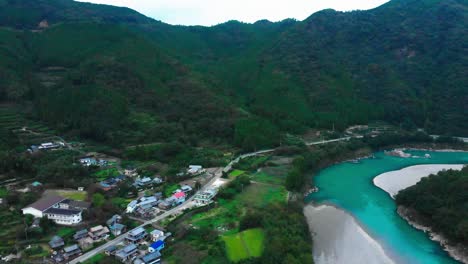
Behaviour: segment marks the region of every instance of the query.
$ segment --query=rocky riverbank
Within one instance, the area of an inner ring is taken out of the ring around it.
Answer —
[[[445,251],[447,251],[451,257],[463,263],[468,263],[468,246],[460,244],[456,244],[452,243],[442,235],[433,231],[431,228],[424,224],[428,220],[425,220],[420,216],[416,210],[402,206],[399,206],[397,210],[398,214],[404,219],[411,225],[415,228],[423,231],[429,234],[430,238],[434,241],[436,241],[441,244]]]

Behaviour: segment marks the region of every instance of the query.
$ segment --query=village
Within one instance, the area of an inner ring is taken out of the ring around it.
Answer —
[[[54,234],[48,243],[50,254],[43,259],[49,263],[70,263],[74,259],[118,237],[122,238],[115,244],[105,248],[104,253],[123,263],[148,264],[160,263],[167,240],[172,236],[162,229],[155,228],[156,225],[149,224],[153,218],[166,214],[172,217],[186,210],[211,204],[220,187],[228,181],[220,179],[222,168],[204,168],[200,165],[190,165],[178,174],[182,180],[176,184],[171,184],[170,188],[163,193],[160,188],[165,182],[164,178],[159,175],[141,175],[136,168],[130,167],[123,169],[119,166],[116,158],[96,153],[78,156],[75,162],[79,163],[83,168],[94,168],[98,171],[107,170],[111,167],[118,172],[111,175],[105,175],[93,185],[102,192],[106,193],[117,189],[124,184],[130,185],[137,193],[130,194],[124,199],[125,204],[119,214],[115,214],[104,222],[98,223],[84,219],[84,215],[88,215],[94,210],[99,210],[94,203],[71,198],[80,194],[86,194],[86,187],[79,187],[75,190],[49,190],[44,188],[41,182],[35,181],[24,187],[21,191],[39,190],[43,193],[41,198],[21,209],[22,214],[32,218],[32,223],[27,230],[38,229],[45,218],[56,225],[66,227],[69,231],[66,238],[58,234]],[[33,145],[28,149],[28,153],[54,151],[70,147],[65,142],[47,142],[37,145]],[[20,256],[10,255],[1,259],[5,261],[12,260]]]

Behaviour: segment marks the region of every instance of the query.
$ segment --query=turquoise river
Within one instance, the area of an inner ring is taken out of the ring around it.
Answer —
[[[358,163],[345,162],[323,169],[314,179],[315,185],[319,187],[319,192],[310,195],[306,200],[321,204],[331,204],[351,214],[368,233],[374,239],[381,245],[387,254],[397,263],[422,263],[426,264],[439,263],[457,263],[441,247],[438,243],[429,239],[428,235],[412,227],[396,213],[396,205],[394,201],[386,192],[375,186],[372,181],[374,177],[382,173],[420,164],[468,164],[468,152],[440,152],[418,151],[407,151],[413,155],[420,156],[429,153],[432,158],[402,158],[389,156],[381,152],[375,153],[374,158],[363,159]]]

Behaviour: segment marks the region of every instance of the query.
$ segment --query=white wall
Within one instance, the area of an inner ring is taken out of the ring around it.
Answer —
[[[37,218],[42,218],[43,216],[42,211],[40,211],[34,208],[30,207],[27,207],[22,209],[23,214],[28,214],[32,215]]]

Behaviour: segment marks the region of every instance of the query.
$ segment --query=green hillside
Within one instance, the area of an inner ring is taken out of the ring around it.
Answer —
[[[148,18],[129,9],[75,2],[70,0],[0,0],[0,103],[21,105],[25,113],[66,134],[77,135],[117,145],[138,143],[181,140],[191,144],[201,140],[213,142],[234,143],[246,148],[260,147],[251,142],[262,142],[261,146],[277,144],[281,132],[302,133],[308,128],[344,128],[350,125],[380,120],[408,127],[422,127],[433,133],[460,135],[468,134],[467,52],[467,3],[461,0],[437,1],[394,0],[374,10],[350,12],[320,11],[303,21],[287,20],[275,23],[265,21],[249,24],[232,21],[212,27],[171,26]]]

